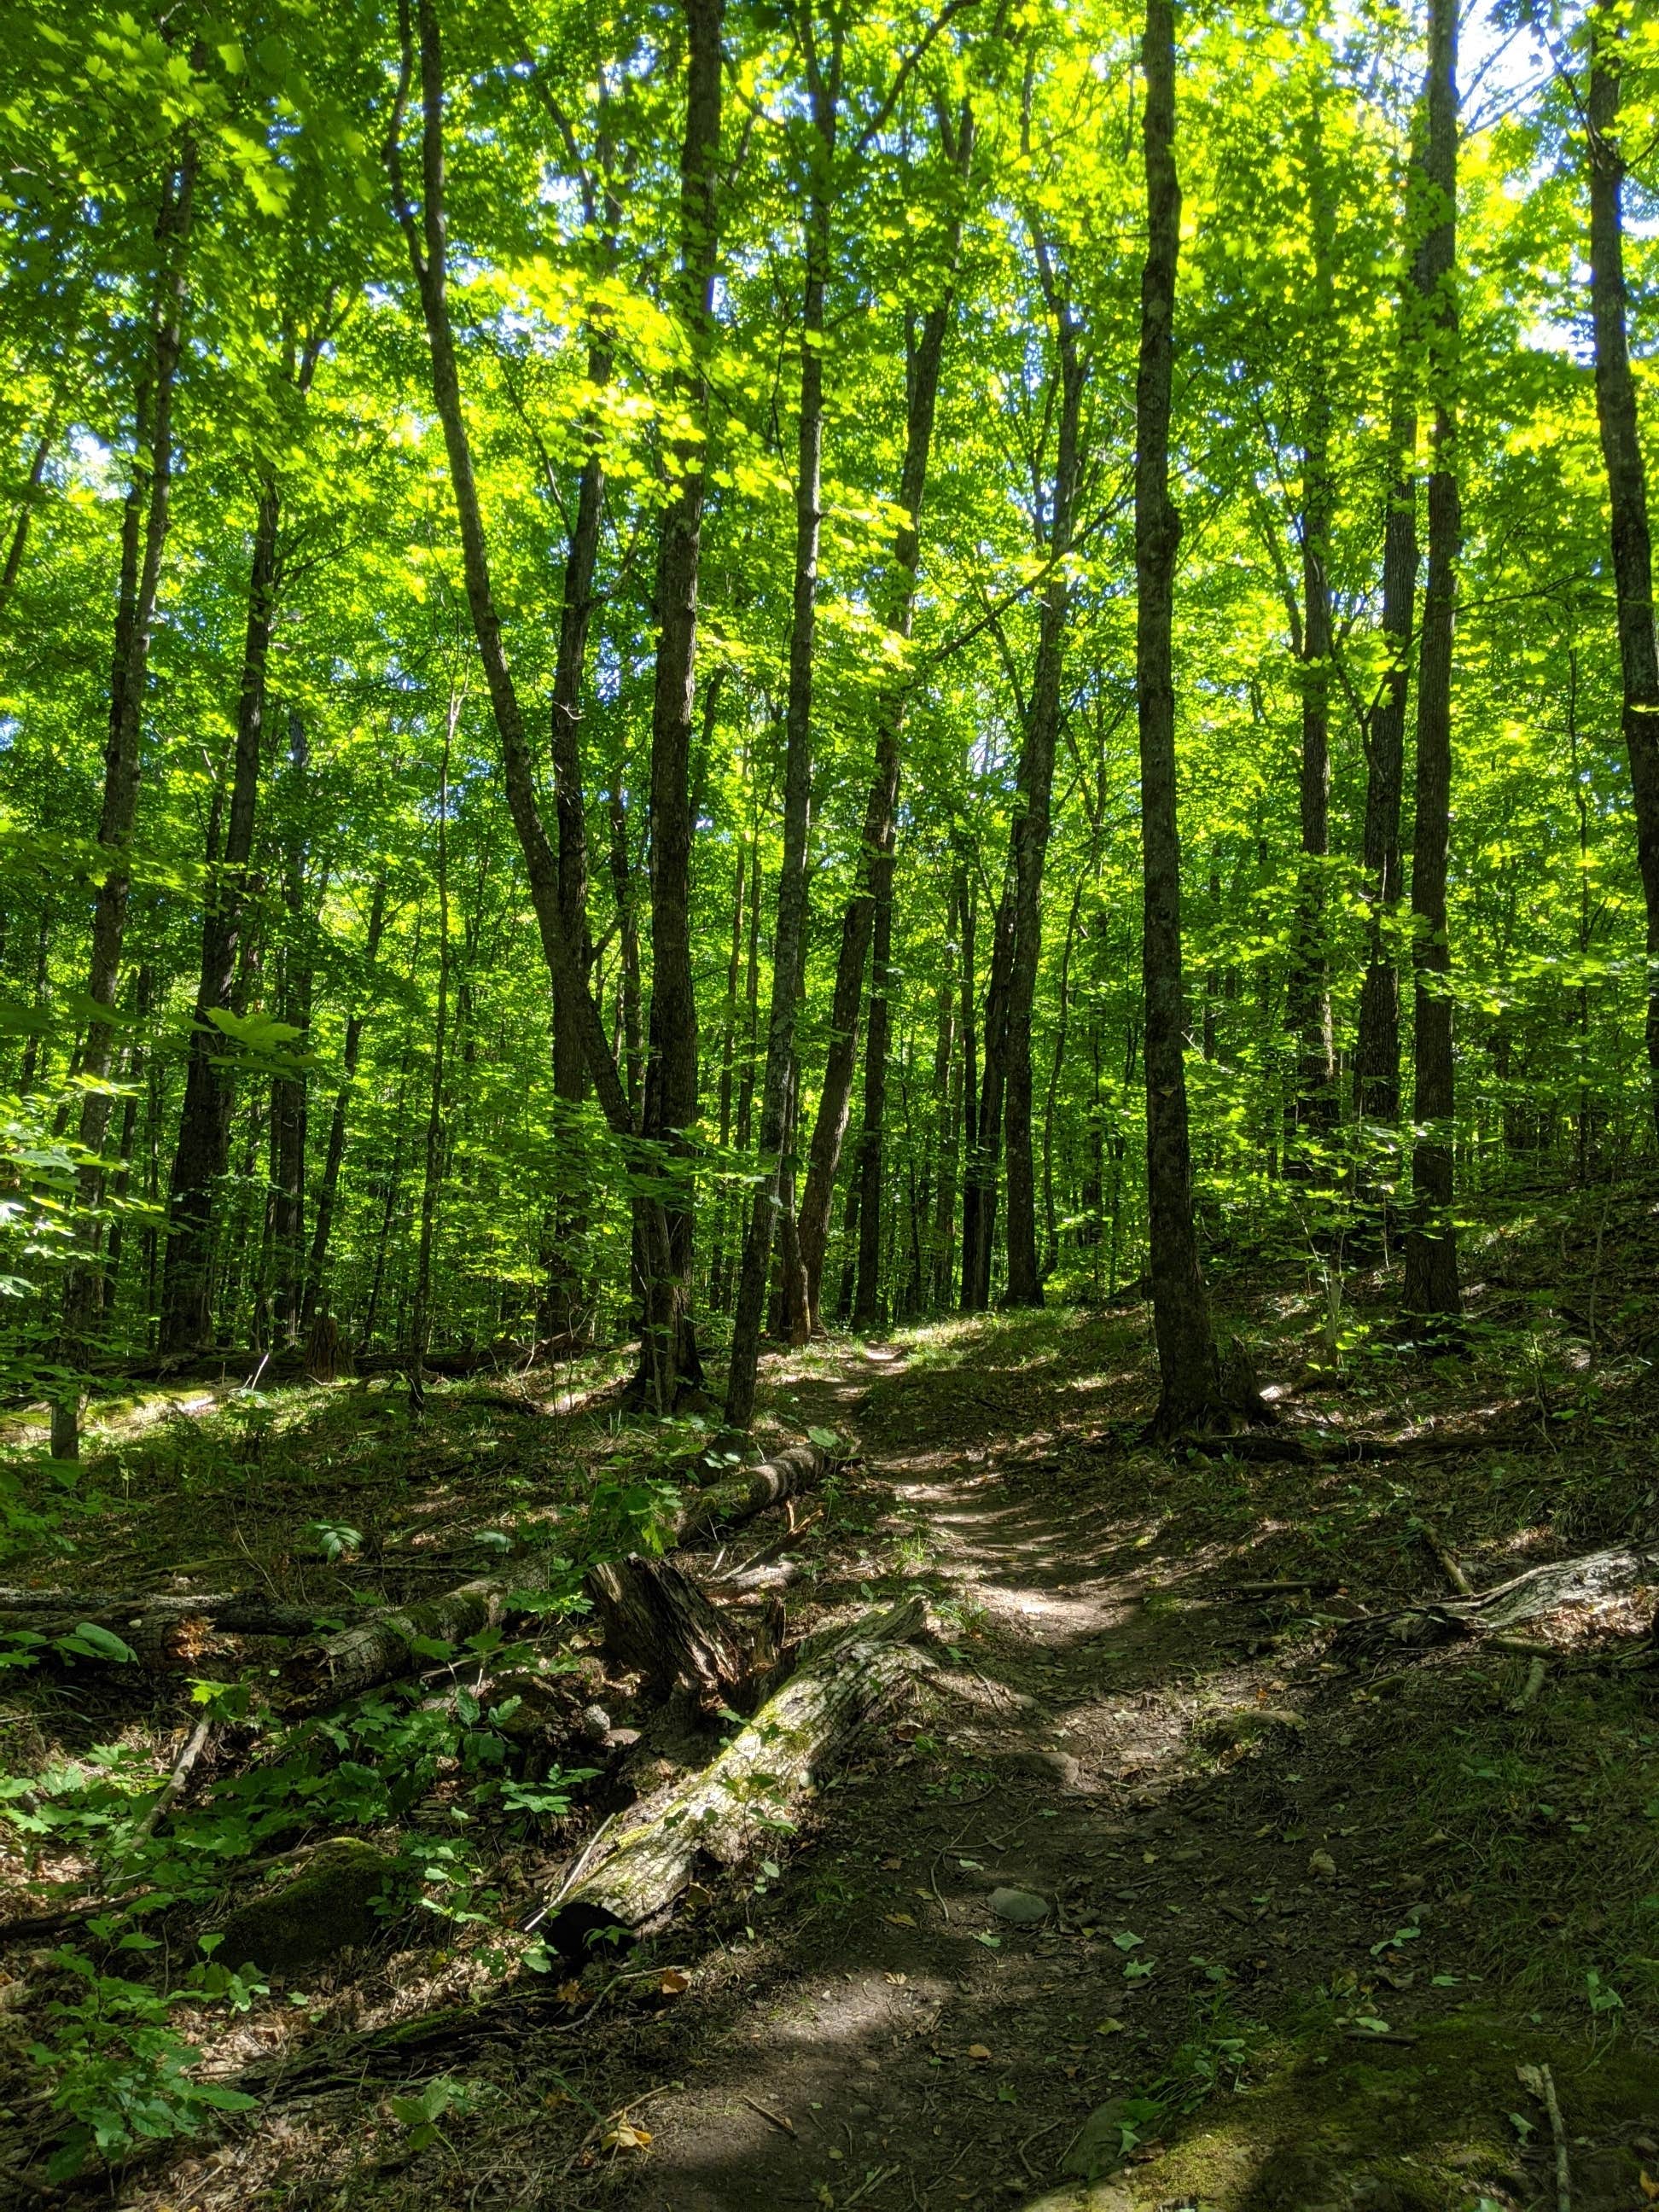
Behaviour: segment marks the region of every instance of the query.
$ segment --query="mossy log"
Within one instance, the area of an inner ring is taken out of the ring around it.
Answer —
[[[673,1522],[672,1541],[678,1546],[690,1546],[707,1536],[732,1529],[822,1479],[838,1464],[842,1454],[805,1440],[752,1467],[728,1475],[684,1498]]]
[[[281,1667],[276,1701],[283,1713],[295,1717],[322,1711],[359,1692],[414,1671],[420,1662],[417,1644],[441,1644],[453,1647],[511,1617],[516,1595],[534,1592],[538,1585],[534,1571],[528,1569],[513,1579],[487,1577],[472,1580],[431,1600],[378,1612],[338,1633],[298,1648]]]
[[[358,1838],[338,1837],[321,1844],[300,1875],[250,1899],[226,1917],[220,1950],[223,1963],[235,1969],[252,1963],[269,1972],[289,1974],[349,1948],[372,1941],[384,1923],[377,1909],[396,1872],[392,1860]]]
[[[1465,1638],[1502,1632],[1556,1611],[1628,1595],[1659,1583],[1659,1548],[1617,1548],[1531,1568],[1489,1589],[1467,1598],[1448,1599],[1355,1620],[1338,1632],[1337,1650],[1355,1655],[1393,1646],[1431,1646]]]
[[[632,1941],[665,1923],[700,1864],[729,1869],[760,1855],[817,1783],[846,1753],[859,1731],[893,1699],[918,1662],[907,1646],[926,1626],[923,1601],[914,1597],[826,1639],[701,1772],[685,1780],[618,1838],[612,1853],[559,1900],[544,1926],[545,1939],[567,1958],[580,1957],[593,1939],[608,1936]]]

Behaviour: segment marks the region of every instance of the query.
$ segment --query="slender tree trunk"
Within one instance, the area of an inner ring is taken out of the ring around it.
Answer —
[[[279,581],[280,493],[269,477],[260,493],[256,520],[228,817],[222,849],[210,855],[204,903],[200,970],[186,1064],[185,1094],[169,1183],[159,1340],[163,1352],[180,1351],[209,1343],[212,1334],[211,1282],[215,1199],[228,1158],[234,1090],[232,1042],[212,1018],[232,1006],[241,949],[241,923],[248,892],[264,739],[267,670]]]
[[[307,1078],[302,1061],[308,1047],[313,987],[312,929],[306,872],[309,750],[305,720],[296,707],[289,711],[289,745],[291,823],[284,872],[285,941],[282,949],[279,1018],[298,1034],[283,1050],[292,1065],[272,1078],[270,1109],[272,1312],[275,1341],[290,1346],[298,1339],[305,1270],[304,1209],[307,1118]]]
[[[402,135],[416,58],[410,0],[399,0],[400,70],[386,152],[398,220],[409,252],[428,339],[434,404],[443,428],[460,538],[467,600],[501,747],[508,806],[522,854],[554,1000],[576,1010],[589,1074],[611,1130],[622,1139],[632,1170],[646,1167],[638,1150],[635,1119],[598,1009],[564,930],[556,856],[542,817],[524,717],[505,649],[493,588],[448,306],[442,44],[435,0],[416,0],[422,115],[421,211],[416,217],[406,192]],[[673,1263],[665,1209],[653,1195],[636,1192],[634,1203],[641,1270],[648,1281],[669,1281]]]
[[[177,167],[166,180],[156,228],[157,265],[149,364],[135,410],[135,455],[123,519],[104,788],[97,839],[106,857],[94,902],[86,994],[92,1009],[80,1059],[80,1072],[91,1080],[83,1096],[78,1134],[86,1161],[76,1179],[83,1242],[95,1244],[97,1215],[102,1193],[101,1155],[112,1100],[103,1084],[111,1066],[114,1030],[110,1018],[119,966],[130,883],[128,860],[140,791],[142,719],[161,563],[168,526],[173,469],[173,409],[187,293],[187,261],[197,167],[195,142],[186,136]],[[70,1272],[65,1281],[61,1340],[64,1364],[72,1364],[96,1318],[103,1276],[94,1252]],[[70,1389],[53,1401],[51,1449],[54,1459],[78,1457],[78,1390]]]
[[[1011,874],[1006,878],[997,914],[984,1013],[981,1073],[973,1144],[968,1153],[964,1184],[961,1310],[964,1312],[985,1311],[989,1307],[994,1246],[995,1218],[1006,1071],[1009,983],[1013,947],[1015,886]]]
[[[831,1203],[848,1121],[856,1060],[863,974],[868,954],[884,858],[891,854],[901,763],[900,743],[908,687],[902,683],[884,691],[878,708],[873,766],[863,827],[860,890],[844,912],[835,984],[831,1031],[798,1225],[809,1297],[811,1326],[817,1327]],[[905,517],[896,533],[885,627],[897,638],[908,640],[914,615],[920,554],[919,523],[927,472],[945,345],[954,308],[954,273],[962,229],[959,215],[951,220],[948,245],[949,278],[943,300],[926,314],[909,364],[906,448],[898,501]],[[965,101],[950,149],[958,177],[966,178],[972,159],[975,121]]]
[[[1188,1121],[1184,1065],[1185,1032],[1172,633],[1174,584],[1181,522],[1169,490],[1169,451],[1181,197],[1175,157],[1176,66],[1173,0],[1147,0],[1143,61],[1146,80],[1144,131],[1149,246],[1143,278],[1137,402],[1136,508],[1137,666],[1144,860],[1144,975],[1148,1206],[1154,1321],[1162,1388],[1156,1426],[1165,1434],[1192,1425],[1211,1410],[1218,1394],[1217,1357],[1193,1215]]]
[[[39,502],[40,488],[56,433],[58,410],[55,403],[41,434],[37,441],[27,483],[8,545],[3,566],[0,566],[0,625],[3,622],[21,572],[31,524]]]
[[[1045,1235],[1045,1249],[1041,1274],[1044,1281],[1056,1270],[1060,1255],[1054,1187],[1054,1158],[1058,1096],[1068,1046],[1072,998],[1072,965],[1085,880],[1080,878],[1075,887],[1064,939],[1059,981],[1059,1015],[1047,1088],[1043,1129],[1042,1171]]]
[[[690,1312],[694,1206],[690,1136],[698,1108],[698,1035],[690,936],[690,764],[701,533],[706,486],[703,429],[708,411],[706,370],[718,252],[715,179],[720,127],[722,0],[683,0],[688,38],[687,107],[680,170],[679,313],[693,364],[683,380],[680,399],[699,434],[678,442],[669,453],[678,487],[662,518],[655,593],[658,634],[652,724],[651,783],[653,977],[643,1132],[658,1150],[659,1171],[676,1180],[666,1217],[667,1249],[648,1273],[638,1389],[659,1413],[671,1412],[681,1391],[702,1382]]]
[[[335,1099],[319,1189],[301,1321],[307,1328],[319,1314],[328,1310],[325,1296],[331,1242],[345,1145],[349,1103],[359,1062],[366,1011],[360,1004],[348,1016],[343,1042],[341,1085]],[[384,930],[387,881],[383,870],[376,878],[372,895],[364,951],[365,975],[372,980]]]
[[[1285,1143],[1286,1165],[1300,1174],[1316,1171],[1309,1149],[1334,1129],[1338,1108],[1327,940],[1327,867],[1329,854],[1329,710],[1332,640],[1329,554],[1334,495],[1330,453],[1334,210],[1323,139],[1321,88],[1316,88],[1312,115],[1304,135],[1304,165],[1310,181],[1313,283],[1310,375],[1304,435],[1301,544],[1304,605],[1299,805],[1302,856],[1287,995],[1286,1022],[1297,1057]]]
[[[422,1369],[429,1339],[431,1261],[444,1154],[444,1096],[449,989],[449,910],[447,826],[451,752],[462,698],[458,691],[450,702],[441,771],[436,866],[438,896],[438,977],[431,1085],[428,1097],[416,1275],[408,1342],[410,1397],[418,1408],[422,1400]]]
[[[826,76],[809,49],[809,88],[812,111],[811,170],[804,236],[805,271],[796,471],[796,522],[786,732],[783,848],[778,888],[773,974],[759,1134],[760,1176],[751,1199],[739,1277],[725,1411],[727,1426],[745,1430],[752,1416],[761,1320],[780,1205],[782,1151],[787,1123],[795,1121],[794,1036],[805,969],[811,762],[811,720],[820,529],[823,404],[822,359],[843,35],[837,18]],[[787,1324],[793,1331],[791,1291],[798,1288],[800,1238],[791,1234],[783,1271]]]
[[[1418,567],[1415,465],[1416,414],[1404,396],[1395,406],[1389,438],[1395,460],[1384,534],[1382,629],[1389,657],[1367,726],[1367,777],[1363,854],[1366,907],[1366,960],[1358,1012],[1356,1061],[1357,1106],[1363,1121],[1392,1130],[1400,1115],[1400,986],[1394,939],[1402,889],[1401,825],[1405,731]]]
[[[1461,1311],[1453,1200],[1455,1109],[1452,1007],[1447,906],[1451,782],[1451,691],[1456,579],[1462,538],[1456,444],[1455,198],[1457,184],[1456,0],[1431,0],[1425,184],[1434,210],[1424,244],[1430,306],[1429,372],[1434,407],[1433,456],[1428,489],[1428,560],[1419,660],[1413,881],[1415,1090],[1413,1104],[1413,1217],[1407,1233],[1403,1311],[1431,1321]]]
[[[879,1325],[883,1316],[882,1257],[884,1223],[884,1144],[888,1060],[891,1047],[890,996],[893,854],[885,854],[878,876],[872,871],[875,902],[867,1045],[866,1055],[863,1127],[858,1156],[860,1206],[856,1284],[853,1316],[855,1327],[868,1330]]]
[[[1656,1131],[1659,1131],[1659,648],[1656,645],[1650,534],[1636,393],[1629,356],[1622,221],[1623,145],[1618,134],[1622,26],[1612,0],[1596,0],[1590,12],[1591,68],[1587,136],[1590,200],[1590,267],[1598,422],[1608,489],[1623,700],[1622,725],[1631,767],[1639,870],[1645,898],[1648,969],[1646,1040]]]
[[[1053,776],[1060,719],[1065,635],[1071,596],[1069,581],[1060,564],[1071,550],[1079,465],[1081,408],[1087,371],[1070,301],[1060,294],[1051,273],[1047,247],[1039,235],[1034,242],[1056,330],[1060,395],[1052,514],[1046,550],[1056,566],[1045,588],[1040,617],[1039,638],[1010,836],[1013,900],[1012,932],[1006,1001],[1005,1137],[1007,1192],[1007,1304],[1015,1307],[1041,1304],[1043,1288],[1037,1258],[1032,1122],[1031,1029],[1042,932],[1042,891],[1051,817]]]

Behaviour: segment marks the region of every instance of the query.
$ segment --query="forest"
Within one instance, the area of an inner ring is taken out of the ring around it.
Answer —
[[[9,0],[0,35],[0,2095],[6,2203],[722,2212],[1010,2204],[1028,2212],[1635,2212],[1659,2194],[1659,667],[1648,498],[1659,256],[1659,18],[1644,0]]]

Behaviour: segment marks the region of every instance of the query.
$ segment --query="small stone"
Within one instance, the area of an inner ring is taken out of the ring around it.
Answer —
[[[1000,1887],[993,1891],[989,1900],[990,1909],[998,1917],[1017,1925],[1035,1925],[1047,1919],[1049,1911],[1048,1901],[1033,1893],[1012,1887]]]

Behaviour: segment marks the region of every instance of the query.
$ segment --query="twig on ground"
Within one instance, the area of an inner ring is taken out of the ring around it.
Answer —
[[[1571,2212],[1571,2179],[1567,2136],[1551,2069],[1547,2064],[1536,2066],[1525,2064],[1516,2067],[1517,2078],[1543,2103],[1549,2122],[1555,2154],[1556,2212]]]
[[[659,2095],[683,2087],[679,2081],[669,2081],[657,2086],[613,2111],[590,2128],[562,2169],[562,2177],[567,2177],[574,2171],[589,2147],[607,2127],[614,2128],[630,2112]]]
[[[133,1835],[127,1856],[149,1838],[183,1787],[206,1745],[213,1727],[211,1713],[203,1715],[180,1753],[173,1770],[158,1791],[149,1808]]]
[[[1463,1568],[1437,1529],[1425,1522],[1420,1532],[1425,1547],[1430,1551],[1455,1590],[1462,1596],[1475,1595],[1474,1587]]]
[[[799,2139],[793,2122],[785,2115],[775,2112],[746,2093],[742,2095],[742,2101],[756,2112],[793,2139]]]
[[[1542,1656],[1534,1656],[1531,1662],[1525,1684],[1513,1705],[1512,1710],[1520,1711],[1529,1705],[1536,1698],[1543,1686],[1546,1677],[1546,1662]]]

